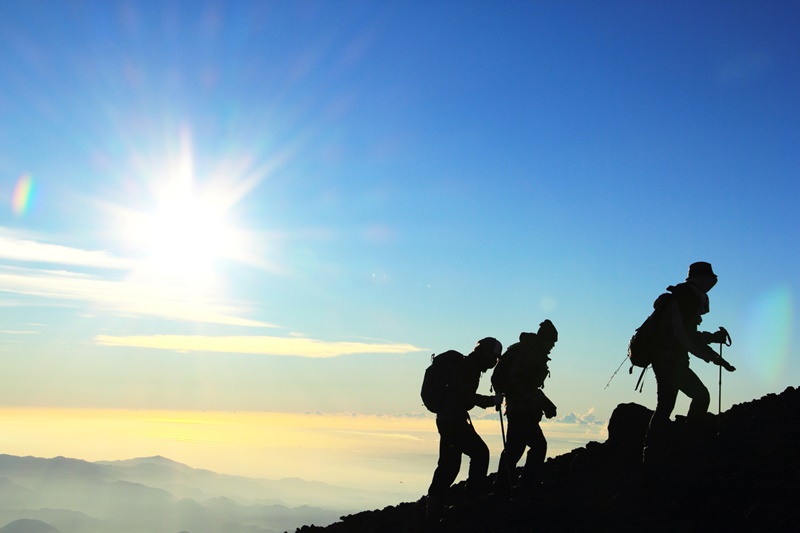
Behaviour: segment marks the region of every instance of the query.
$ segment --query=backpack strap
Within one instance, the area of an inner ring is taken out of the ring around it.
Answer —
[[[641,372],[634,390],[638,390],[640,393],[643,391],[644,379],[646,371],[650,368],[649,364],[647,367],[643,368],[642,372]],[[634,367],[631,367],[631,371],[632,369]]]

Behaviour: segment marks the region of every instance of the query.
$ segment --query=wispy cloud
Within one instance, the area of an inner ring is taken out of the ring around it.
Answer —
[[[34,235],[0,227],[0,259],[31,263],[38,263],[54,265],[69,265],[110,269],[131,269],[135,264],[127,259],[116,257],[106,251],[98,250],[85,250],[46,242]]]
[[[363,353],[389,353],[394,354],[416,352],[424,349],[409,344],[391,343],[377,343],[325,341],[307,338],[267,336],[199,336],[177,335],[125,336],[99,335],[93,339],[98,345],[109,346],[145,348],[190,352],[211,352],[293,356],[316,358],[324,358]]]
[[[47,305],[70,303],[74,305],[87,305],[103,312],[129,316],[152,317],[172,320],[252,327],[279,327],[265,322],[244,318],[244,309],[206,297],[179,285],[111,278],[95,273],[76,272],[77,268],[92,269],[109,269],[126,273],[138,266],[138,262],[116,257],[106,252],[86,250],[48,243],[40,236],[0,227],[0,259],[18,262],[20,266],[0,266],[0,291],[40,299]],[[48,269],[37,265],[46,264]]]

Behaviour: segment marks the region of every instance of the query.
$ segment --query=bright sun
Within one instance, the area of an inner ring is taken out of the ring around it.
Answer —
[[[147,255],[145,268],[171,276],[185,276],[192,281],[212,275],[215,261],[231,256],[235,241],[233,228],[229,227],[222,211],[208,201],[188,196],[173,199],[160,205],[157,211],[145,217],[141,231]]]
[[[125,242],[132,246],[140,263],[135,275],[153,280],[203,285],[212,283],[218,272],[221,261],[228,259],[241,260],[246,256],[243,233],[230,222],[229,209],[250,189],[232,181],[229,173],[226,179],[218,179],[201,187],[195,181],[192,153],[187,133],[182,138],[180,155],[167,164],[163,173],[155,173],[150,183],[153,200],[151,208],[144,210],[123,210],[122,227]]]

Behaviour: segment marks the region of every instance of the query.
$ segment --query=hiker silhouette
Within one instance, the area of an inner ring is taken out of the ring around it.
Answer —
[[[520,333],[520,341],[510,346],[500,360],[492,376],[492,382],[496,391],[504,394],[508,424],[507,438],[501,456],[494,490],[497,495],[510,495],[515,479],[516,466],[528,446],[528,453],[517,488],[525,490],[533,489],[539,481],[547,450],[547,443],[539,423],[543,415],[550,419],[556,415],[556,407],[543,392],[544,381],[549,375],[548,365],[549,355],[558,339],[558,332],[550,320],[544,320],[536,333]]]
[[[489,449],[475,430],[469,417],[468,411],[477,405],[483,408],[494,407],[497,402],[495,396],[482,395],[477,393],[481,375],[495,366],[502,351],[502,344],[491,336],[479,341],[471,353],[465,357],[456,357],[455,362],[449,369],[446,387],[441,404],[436,410],[436,423],[440,438],[438,464],[428,490],[426,516],[431,520],[439,519],[444,509],[443,499],[447,490],[455,480],[460,470],[462,453],[470,458],[468,478],[466,483],[465,494],[466,501],[470,502],[483,492],[489,464]],[[451,351],[436,357],[455,352]],[[423,399],[425,390],[423,383]]]
[[[678,391],[686,394],[691,400],[686,420],[690,433],[698,433],[710,426],[708,412],[710,396],[707,388],[689,366],[689,353],[707,362],[712,362],[731,372],[736,369],[708,345],[712,343],[725,343],[728,337],[724,327],[713,333],[697,330],[703,315],[709,311],[709,300],[707,294],[715,285],[718,279],[708,262],[696,262],[690,265],[686,281],[667,288],[668,293],[662,294],[657,305],[665,305],[665,311],[661,316],[657,338],[657,348],[653,356],[652,364],[657,383],[657,406],[651,418],[646,436],[643,457],[645,463],[652,463],[665,453],[669,421],[677,399]]]

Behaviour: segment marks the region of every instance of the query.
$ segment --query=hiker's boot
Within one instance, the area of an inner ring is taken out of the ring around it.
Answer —
[[[512,476],[513,477],[512,471],[504,468],[505,469],[498,469],[495,479],[495,482],[492,488],[492,494],[497,497],[502,499],[506,499],[510,497],[512,492],[513,481]]]
[[[427,523],[435,523],[441,520],[445,512],[445,505],[440,497],[428,495],[426,501],[426,509],[425,518]]]

